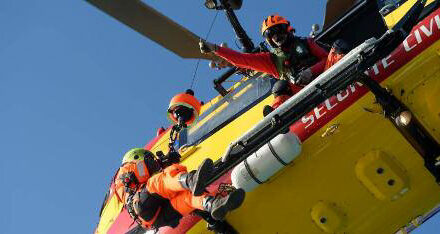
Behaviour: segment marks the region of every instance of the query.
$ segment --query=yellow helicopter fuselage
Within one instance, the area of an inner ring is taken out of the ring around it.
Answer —
[[[298,135],[302,142],[302,152],[295,160],[247,195],[243,206],[228,215],[227,222],[239,233],[396,233],[410,223],[417,225],[417,218],[425,215],[440,204],[440,187],[432,174],[428,171],[420,154],[384,115],[380,106],[376,103],[375,96],[359,83],[355,83],[317,107],[291,126],[290,131]],[[369,75],[377,80],[410,110],[436,142],[440,142],[440,46],[440,10],[436,9],[415,27],[403,43],[390,55],[380,61],[368,71]],[[196,169],[202,160],[208,157],[215,161],[221,159],[230,143],[241,136],[261,120],[263,107],[271,103],[274,98],[269,95],[195,144],[181,147],[182,163],[190,169]],[[205,125],[248,91],[253,84],[246,83],[247,78],[230,89],[240,88],[240,92],[230,93],[228,101],[221,102],[221,96],[215,98],[203,106],[200,121],[187,132],[190,134]],[[97,232],[106,232],[122,209],[122,205],[112,198],[107,203]],[[185,226],[177,231],[161,229],[165,234],[186,231],[190,233],[209,233],[203,220],[187,217],[182,220]],[[406,3],[389,14],[384,20],[391,27],[405,14],[411,1]],[[165,133],[147,147],[152,151],[168,151],[169,133]]]

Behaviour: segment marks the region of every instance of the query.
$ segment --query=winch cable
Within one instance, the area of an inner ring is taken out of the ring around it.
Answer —
[[[191,82],[190,89],[193,89],[193,87],[196,77],[198,69],[201,59],[198,59],[193,75],[192,81]],[[213,26],[215,22],[219,11],[216,11],[216,13],[212,21],[209,29],[204,39],[204,40],[208,40],[208,38],[212,30]]]

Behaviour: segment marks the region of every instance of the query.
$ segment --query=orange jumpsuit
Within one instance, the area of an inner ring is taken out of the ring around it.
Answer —
[[[135,173],[137,179],[140,185],[136,192],[137,193],[145,192],[144,187],[151,194],[156,194],[170,201],[172,207],[183,216],[188,214],[197,209],[203,210],[203,199],[208,195],[196,196],[192,195],[191,191],[184,189],[178,180],[181,174],[187,173],[187,169],[185,166],[178,164],[174,164],[168,167],[164,170],[152,175],[149,174],[147,167],[143,161],[138,161],[138,162],[129,163],[122,165],[117,174],[115,183],[116,187],[115,186],[116,193],[119,199],[127,205],[130,194],[125,191],[125,186],[122,180],[120,179],[123,174],[131,172]],[[149,229],[156,219],[160,211],[158,210],[152,220],[144,220],[140,217],[139,217],[142,222],[142,226]]]
[[[339,53],[337,52],[335,48],[332,48],[329,53],[324,69],[324,71],[328,69],[344,57],[345,54]]]

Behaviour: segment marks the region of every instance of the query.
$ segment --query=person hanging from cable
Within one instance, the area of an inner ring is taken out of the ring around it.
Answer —
[[[158,159],[149,151],[142,148],[135,148],[128,151],[124,156],[120,167],[115,178],[115,189],[117,197],[124,205],[131,217],[141,226],[146,229],[156,229],[165,226],[176,227],[182,217],[189,214],[197,209],[209,212],[215,220],[223,220],[227,213],[239,207],[244,200],[245,194],[244,190],[240,189],[236,189],[225,197],[219,196],[205,192],[206,181],[213,171],[213,163],[211,159],[205,159],[196,171],[188,172],[186,167],[178,163],[180,157],[177,152],[172,152],[165,156],[167,163]]]
[[[250,69],[267,73],[278,79],[288,81],[278,85],[282,89],[282,93],[290,96],[297,92],[303,87],[309,83],[323,71],[325,66],[328,54],[326,50],[321,47],[311,38],[303,38],[295,35],[295,30],[285,18],[278,15],[271,15],[264,20],[261,28],[261,32],[266,41],[272,48],[272,52],[250,53],[242,53],[201,40],[200,47],[202,53],[213,53],[226,60],[233,65],[240,68]],[[281,100],[275,100],[272,106],[276,108],[284,98],[278,98],[277,93],[274,93],[275,97]]]
[[[116,195],[133,219],[144,229],[157,229],[164,226],[176,227],[182,217],[196,210],[206,211],[216,220],[223,220],[227,213],[241,206],[245,197],[244,189],[234,189],[224,196],[206,192],[207,180],[214,174],[214,162],[210,159],[205,159],[197,169],[189,172],[186,167],[180,164],[180,155],[174,148],[174,143],[179,130],[195,123],[197,113],[200,108],[200,103],[193,96],[192,90],[187,90],[187,92],[176,95],[172,100],[168,112],[169,116],[176,123],[172,128],[170,134],[169,152],[165,155],[157,153],[157,157],[151,152],[142,148],[134,148],[125,153],[121,165],[114,178]]]

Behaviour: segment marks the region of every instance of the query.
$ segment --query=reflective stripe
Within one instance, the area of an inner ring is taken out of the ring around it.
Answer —
[[[141,162],[137,162],[137,169],[140,177],[144,177],[145,175],[145,170],[143,161],[139,161]]]

